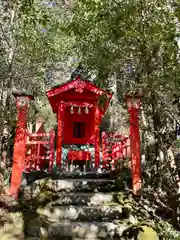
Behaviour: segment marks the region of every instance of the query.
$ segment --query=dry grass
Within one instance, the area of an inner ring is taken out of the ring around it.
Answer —
[[[23,218],[22,213],[17,210],[17,204],[11,197],[2,195],[0,197],[0,239],[3,240],[19,240],[24,239],[23,226]]]
[[[0,229],[0,239],[3,240],[17,240],[24,239],[23,228],[23,223],[22,214],[20,212],[16,212],[14,213],[5,213],[5,217],[3,225]]]

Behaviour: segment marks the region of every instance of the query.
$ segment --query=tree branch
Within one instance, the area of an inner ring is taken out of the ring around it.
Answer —
[[[0,28],[4,37],[4,39],[6,42],[8,46],[9,48],[10,46],[10,42],[9,42],[7,37],[5,33],[1,23],[0,24]]]

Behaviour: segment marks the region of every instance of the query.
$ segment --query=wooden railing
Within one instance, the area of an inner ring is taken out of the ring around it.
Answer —
[[[46,167],[48,171],[52,171],[53,164],[54,158],[54,145],[55,133],[52,129],[49,133],[29,133],[27,138],[26,147],[26,157],[24,166],[24,170],[25,172],[29,172],[35,170],[39,170],[46,169]]]
[[[108,168],[106,167],[111,166],[111,168],[114,168],[117,161],[118,160],[125,158],[129,156],[130,156],[130,152],[129,137],[125,137],[119,134],[114,133],[110,133],[102,132],[102,160],[103,168]]]

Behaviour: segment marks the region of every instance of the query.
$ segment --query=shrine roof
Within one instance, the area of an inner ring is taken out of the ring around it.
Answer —
[[[113,93],[104,90],[99,88],[91,82],[88,80],[83,80],[78,76],[76,79],[68,81],[68,82],[58,85],[47,91],[46,92],[49,101],[53,110],[53,112],[57,112],[57,109],[59,102],[66,102],[71,101],[71,105],[73,101],[77,103],[78,104],[88,103],[98,101],[104,102],[104,107],[102,111],[104,114],[112,97]],[[106,100],[100,100],[101,97]]]
[[[106,91],[102,89],[99,88],[91,82],[92,81],[81,79],[79,76],[75,78],[77,79],[71,80],[70,80],[62,84],[59,84],[51,88],[50,90],[46,91],[48,98],[50,98],[54,96],[56,96],[62,93],[72,89],[77,89],[77,92],[82,92],[80,91],[84,89],[94,93],[98,96],[105,94],[110,98],[112,97],[112,93],[110,91],[106,90]]]

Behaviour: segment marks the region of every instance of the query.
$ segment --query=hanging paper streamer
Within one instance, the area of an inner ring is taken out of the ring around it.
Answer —
[[[71,114],[74,114],[74,110],[73,106],[71,106],[70,111]]]
[[[89,110],[87,106],[85,108],[85,113],[88,114],[89,112]]]
[[[78,114],[81,114],[81,108],[79,106],[78,110]]]

